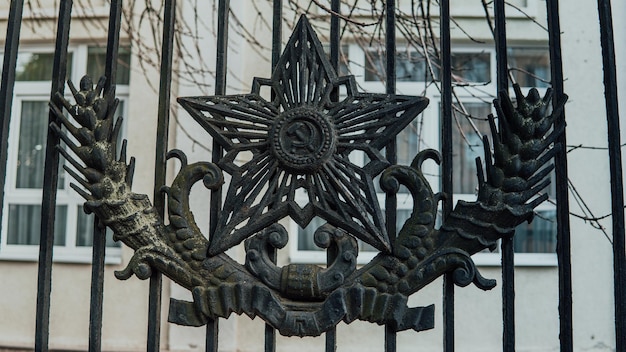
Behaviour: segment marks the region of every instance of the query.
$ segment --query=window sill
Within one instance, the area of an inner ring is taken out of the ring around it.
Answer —
[[[515,253],[514,260],[515,267],[554,267],[558,266],[558,262],[556,254],[552,253]],[[471,256],[477,266],[496,267],[501,266],[501,257],[500,253],[478,253]]]
[[[558,263],[556,254],[550,253],[515,253],[515,267],[557,267]],[[290,262],[296,264],[315,264],[326,265],[326,260],[325,252],[319,251],[298,251],[290,257]],[[501,266],[501,257],[499,253],[477,253],[471,257],[477,266],[492,267],[497,267]],[[358,254],[357,265],[364,265],[370,262],[378,253],[376,252],[362,252]]]
[[[92,253],[91,248],[67,249],[60,247],[54,247],[53,263],[85,264],[92,264]],[[38,246],[15,246],[18,248],[6,248],[0,252],[0,261],[33,262],[37,262],[39,259]],[[118,265],[122,263],[121,252],[121,248],[107,248],[107,254],[105,257],[105,264],[110,265]]]

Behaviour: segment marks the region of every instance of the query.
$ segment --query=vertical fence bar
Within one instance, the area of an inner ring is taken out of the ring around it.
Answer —
[[[272,75],[278,64],[282,47],[282,0],[273,0],[272,27],[272,46],[271,67]],[[264,352],[276,352],[276,331],[270,324],[265,324],[265,341]],[[273,262],[276,263],[277,257],[277,251],[273,247],[269,253],[271,256]],[[275,97],[275,93],[272,91],[271,101],[273,101]]]
[[[98,218],[94,217],[92,252],[92,270],[90,300],[89,343],[89,352],[101,351],[103,310],[104,272],[104,262],[106,251],[106,229],[100,226]],[[109,22],[106,57],[105,62],[105,74],[106,80],[104,90],[106,96],[113,102],[115,94],[115,82],[117,70],[117,56],[119,44],[119,33],[121,18],[121,1],[112,1],[110,6]]]
[[[215,95],[224,95],[226,90],[227,58],[230,0],[219,0],[218,9],[218,20],[217,37]],[[217,225],[217,219],[222,206],[222,188],[211,192],[210,207],[210,237],[215,232]],[[206,352],[217,352],[218,346],[218,319],[208,321],[207,325],[206,342]],[[212,148],[212,161],[216,162],[220,160],[223,154],[223,150],[218,142],[213,141]]]
[[[502,297],[503,301],[502,305],[503,313],[503,351],[515,351],[515,312],[514,307],[515,297],[514,274],[514,259],[513,238],[503,238],[501,243],[502,267]],[[497,92],[508,92],[508,65],[507,54],[505,0],[494,0],[496,60],[497,66]]]
[[[608,139],[611,180],[613,252],[614,256],[614,286],[616,351],[626,351],[626,251],[624,219],[623,177],[622,172],[621,140],[619,118],[617,80],[612,14],[610,0],[598,0],[599,20],[600,24],[603,64],[606,108],[607,114]]]
[[[54,236],[54,229],[58,175],[59,155],[56,149],[60,142],[59,137],[49,132],[46,143],[46,151],[44,169],[43,193],[41,211],[41,225],[38,270],[38,281],[36,323],[35,350],[40,351],[48,351],[50,307],[52,265]],[[67,50],[72,7],[72,0],[60,3],[54,59],[51,80],[51,98],[58,93],[63,95],[66,75]],[[48,118],[49,124],[60,124],[51,110]],[[13,25],[22,25],[20,20]]]
[[[338,14],[340,13],[340,0],[332,0],[331,3],[330,34],[330,62],[335,70],[339,75],[340,37],[339,18]],[[336,326],[327,331],[325,334],[325,352],[335,352],[337,345],[337,331]],[[329,250],[327,253],[327,265],[331,265],[334,261],[336,259],[337,253]],[[339,101],[339,88],[332,90],[330,98],[333,103]]]
[[[452,161],[453,152],[452,147],[452,91],[451,58],[450,19],[450,5],[449,0],[440,0],[440,16],[441,20],[440,31],[441,88],[442,95],[441,100],[441,119],[442,127],[441,134],[442,166],[442,190],[447,196],[443,203],[443,216],[444,220],[452,211],[453,203],[453,183],[452,174],[453,170]],[[447,352],[451,352],[455,350],[455,336],[454,315],[455,311],[454,302],[454,280],[451,273],[447,273],[444,277],[443,298],[443,316],[444,320],[443,343],[443,349]]]
[[[104,274],[104,261],[106,253],[106,228],[102,228],[98,223],[98,219],[94,219],[94,224],[92,250],[92,273],[91,280],[90,303],[89,334],[89,342],[88,351],[93,352],[101,351],[102,335],[103,311]]]
[[[557,142],[561,147],[555,158],[556,191],[557,211],[557,255],[559,274],[559,290],[560,352],[573,352],[572,282],[571,259],[571,245],[569,215],[568,182],[566,144],[566,134],[562,133]],[[557,106],[564,96],[563,77],[563,67],[562,62],[559,11],[559,0],[547,0],[547,14],[551,70],[551,76],[553,92],[553,107]],[[555,123],[559,125],[565,125],[565,112]]]
[[[159,94],[157,126],[156,143],[154,191],[153,196],[155,208],[160,216],[164,218],[165,210],[165,196],[160,190],[166,181],[167,163],[167,155],[169,140],[168,132],[169,128],[171,77],[176,6],[176,0],[165,0],[164,9],[160,71]],[[155,271],[150,278],[149,295],[149,321],[147,347],[147,351],[160,351],[161,306],[162,302],[162,273]]]
[[[12,107],[16,66],[18,51],[23,8],[23,0],[12,0],[10,7],[7,28],[0,88],[0,111],[1,115],[0,134],[0,166],[2,170],[6,170],[7,157],[8,153],[8,134]],[[4,191],[6,179],[6,171],[0,174],[0,224],[2,219],[4,200]]]
[[[272,23],[273,27],[272,38],[272,59],[271,64],[272,72],[276,67],[280,58],[282,47],[282,0],[273,0],[273,16]]]
[[[386,54],[386,94],[396,94],[396,64],[395,60],[396,54],[395,1],[387,1],[385,4],[385,24],[386,28],[385,32]],[[396,218],[397,198],[395,194],[387,194],[385,201],[386,225],[389,238],[393,240],[396,234]],[[385,325],[385,352],[395,352],[397,339],[395,327],[389,325]],[[392,164],[397,164],[397,143],[395,138],[386,147],[386,156],[388,161]]]
[[[330,21],[330,61],[334,68],[339,75],[340,37],[339,18],[338,14],[340,13],[340,0],[331,0],[331,12],[332,10]],[[331,94],[331,101],[336,102],[339,100],[339,90],[335,89]]]

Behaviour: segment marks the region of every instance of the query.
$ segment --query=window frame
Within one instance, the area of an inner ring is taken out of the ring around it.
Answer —
[[[523,13],[510,6],[507,7],[507,18],[521,18],[525,19],[538,17],[539,13],[538,11],[539,1],[537,0],[527,0],[526,6],[518,6],[525,13]],[[484,9],[480,6],[456,6],[458,4],[454,4],[455,6],[451,6],[451,15],[458,18],[484,18],[485,16]],[[349,5],[342,4],[339,10],[343,13],[351,13],[356,16],[372,16],[371,9],[359,8],[352,10]],[[411,13],[411,1],[407,0],[400,0],[397,5],[397,6],[401,11]],[[439,15],[439,7],[436,2],[432,4],[431,13],[438,17]],[[317,9],[317,13],[321,15],[327,15],[329,12],[318,5]],[[490,15],[493,15],[493,5],[489,9]],[[325,7],[330,8],[329,3]],[[481,3],[474,3],[479,5]]]
[[[0,234],[0,260],[19,261],[37,261],[39,257],[39,245],[26,245],[8,244],[8,225],[10,204],[25,205],[41,205],[43,194],[42,188],[25,189],[16,187],[19,138],[22,118],[22,103],[30,101],[48,102],[50,98],[51,81],[15,81],[13,104],[8,138],[9,150],[7,158],[7,171],[5,187],[5,195],[2,220],[2,230]],[[65,245],[54,245],[54,262],[67,263],[92,263],[92,246],[77,246],[78,217],[84,201],[69,185],[73,180],[67,174],[63,180],[63,188],[57,191],[57,205],[67,206],[65,237]],[[87,59],[90,46],[86,44],[68,46],[68,52],[72,54],[71,75],[70,79],[77,85],[83,75],[87,70]],[[120,115],[127,116],[128,106],[129,85],[117,84],[116,89],[116,96],[122,101]],[[121,264],[122,248],[108,246],[106,251],[105,264]],[[20,53],[54,53],[54,48],[50,46],[37,45],[20,47]],[[71,101],[71,93],[67,88],[65,97]],[[125,136],[125,123],[120,133]],[[99,77],[92,77],[96,82]]]

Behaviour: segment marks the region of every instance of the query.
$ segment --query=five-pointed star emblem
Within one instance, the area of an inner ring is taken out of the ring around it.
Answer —
[[[179,102],[193,117],[224,148],[225,153],[218,163],[220,168],[231,175],[232,179],[208,251],[210,256],[219,254],[281,219],[288,216],[304,228],[316,216],[385,252],[390,252],[391,246],[372,179],[390,165],[380,151],[428,105],[428,99],[421,97],[358,93],[353,76],[338,77],[323,51],[322,46],[306,18],[302,16],[285,48],[271,79],[254,78],[252,94],[223,96],[178,98]],[[331,102],[331,92],[341,86],[346,86],[346,96],[338,102]],[[270,86],[274,100],[266,100],[260,94],[261,86]],[[296,196],[297,190],[304,190],[307,200],[305,205]],[[361,162],[352,161],[351,152],[359,153]],[[243,163],[238,160],[243,157],[249,159]]]

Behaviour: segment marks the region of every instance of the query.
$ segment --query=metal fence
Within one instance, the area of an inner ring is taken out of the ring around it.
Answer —
[[[616,72],[610,0],[598,0],[603,55],[604,79],[606,90],[606,100],[613,214],[616,350],[626,351],[626,282],[623,197],[622,178]],[[59,156],[56,148],[61,140],[51,133],[47,142],[42,210],[35,350],[48,351],[53,236]],[[556,185],[557,191],[560,340],[562,351],[573,351],[572,322],[572,284],[567,174],[566,142],[564,133],[559,142],[563,149],[556,157]],[[162,49],[156,160],[154,203],[160,214],[164,213],[164,194],[159,190],[165,183],[168,136],[171,76],[176,0],[166,0],[162,39]],[[449,195],[454,194],[452,178],[452,95],[450,33],[450,0],[440,0],[440,32],[442,104],[442,118],[443,191]],[[0,110],[2,114],[2,123],[0,127],[0,166],[7,168],[8,130],[11,114],[16,64],[24,0],[11,0],[0,92]],[[89,333],[89,351],[99,351],[101,346],[103,283],[105,244],[101,227],[95,225],[91,293],[91,311]],[[515,344],[515,328],[513,252],[513,240],[502,240],[503,351],[513,351]],[[72,0],[65,0],[60,2],[51,96],[63,92],[72,8]],[[548,22],[552,85],[557,103],[563,95],[563,71],[562,67],[558,0],[546,0]],[[217,44],[215,95],[224,95],[226,90],[229,13],[229,0],[219,0]],[[122,7],[122,0],[111,0],[106,61],[106,75],[105,95],[115,95],[114,87]],[[506,55],[507,50],[504,0],[494,0],[495,40],[497,59],[497,90],[506,90],[509,86]],[[159,351],[162,281],[160,273],[154,273],[150,279],[150,288],[147,351]],[[396,93],[395,58],[396,36],[395,25],[396,3],[390,0],[386,4],[386,91],[391,94]],[[454,351],[454,286],[452,274],[446,274],[444,288],[444,351]],[[276,66],[281,52],[282,24],[282,1],[274,0],[272,66]],[[341,17],[332,14],[330,33],[330,61],[336,69],[339,65],[340,31]],[[208,322],[206,333],[206,351],[218,351],[218,319]],[[222,197],[220,190],[211,194],[211,233],[215,230]],[[392,195],[386,199],[387,223],[394,228],[396,199]],[[275,351],[276,331],[268,324],[265,335],[265,351]],[[396,351],[396,331],[388,327],[385,336],[385,351]],[[326,332],[326,351],[334,351],[336,347],[336,330]],[[219,143],[213,143],[213,161],[219,160],[224,153]],[[386,147],[387,158],[393,163],[396,159],[395,143]],[[450,196],[444,203],[444,216],[452,210],[453,200]],[[332,0],[332,12],[340,13],[339,1]],[[59,124],[57,117],[51,113],[49,123]],[[0,184],[4,185],[6,172],[0,172]],[[564,115],[557,124],[566,123]]]

